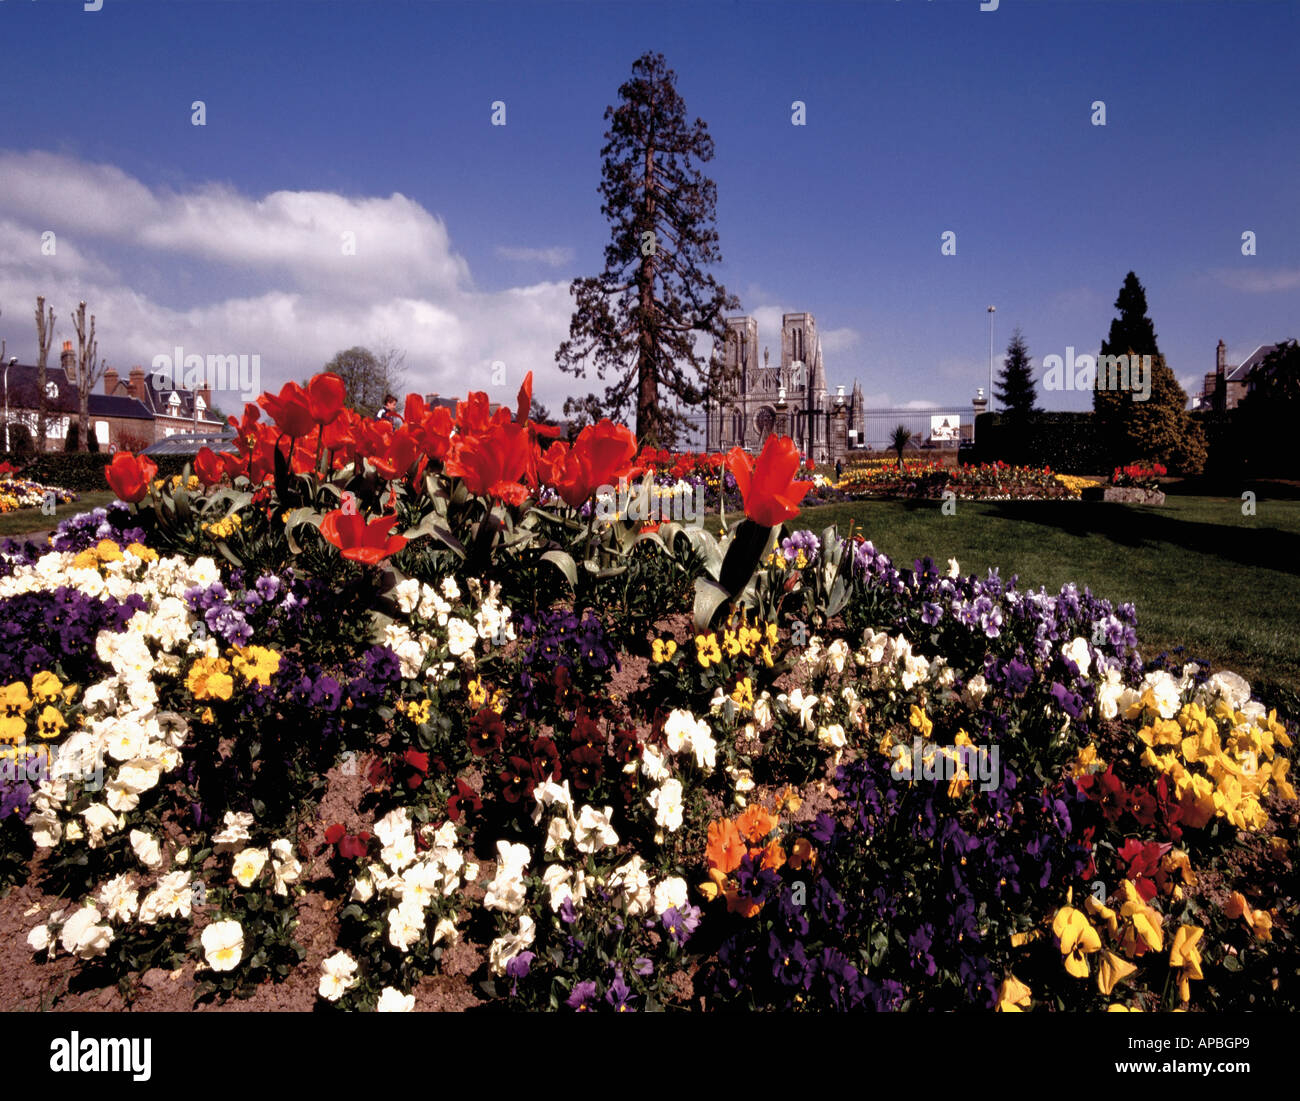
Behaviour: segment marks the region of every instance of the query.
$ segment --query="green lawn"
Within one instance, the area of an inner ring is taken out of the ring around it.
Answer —
[[[115,499],[115,494],[106,490],[80,493],[76,502],[58,506],[53,516],[43,514],[39,508],[28,508],[0,514],[0,538],[53,530],[62,519],[106,505]]]
[[[796,523],[818,531],[834,522],[846,533],[850,523],[902,566],[928,554],[945,570],[948,558],[957,557],[964,574],[997,566],[1002,577],[1019,574],[1021,587],[1045,585],[1052,592],[1071,580],[1114,602],[1132,601],[1137,607],[1140,648],[1144,658],[1184,644],[1188,654],[1241,673],[1254,683],[1296,691],[1300,679],[1300,501],[1259,499],[1254,516],[1243,516],[1241,498],[1172,496],[1160,507],[1072,501],[1004,502],[957,502],[954,516],[942,515],[939,502],[867,501],[807,509]]]

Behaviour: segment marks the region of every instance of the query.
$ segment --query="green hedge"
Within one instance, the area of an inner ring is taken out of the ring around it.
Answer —
[[[0,462],[6,461],[20,469],[22,476],[44,484],[79,492],[105,491],[109,489],[103,470],[113,456],[106,454],[50,452],[35,456],[0,452]],[[181,455],[164,455],[154,457],[160,475],[180,474],[189,457]]]
[[[984,412],[975,419],[975,446],[966,461],[977,463],[1000,461],[1021,465],[1046,466],[1060,473],[1088,474],[1105,473],[1110,469],[1103,442],[1099,437],[1090,412],[1043,412],[1018,426],[1008,423],[1002,414]]]

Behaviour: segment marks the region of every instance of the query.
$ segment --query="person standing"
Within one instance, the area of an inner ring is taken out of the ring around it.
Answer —
[[[397,398],[390,394],[386,394],[383,407],[378,413],[376,419],[389,421],[394,431],[398,430],[402,425],[403,419],[397,411]]]

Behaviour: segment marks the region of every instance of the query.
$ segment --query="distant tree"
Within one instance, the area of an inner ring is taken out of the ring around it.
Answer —
[[[1031,361],[1021,329],[1017,327],[1014,331],[994,391],[1005,418],[1015,421],[1023,421],[1033,414],[1041,411],[1036,404],[1037,393]]]
[[[1139,461],[1158,461],[1177,473],[1200,474],[1205,462],[1205,438],[1203,428],[1192,420],[1186,409],[1187,396],[1159,351],[1154,326],[1148,315],[1145,291],[1134,272],[1128,272],[1115,303],[1119,316],[1113,320],[1101,350],[1101,356],[1128,356],[1130,388],[1107,388],[1109,372],[1103,359],[1098,362],[1094,409],[1098,429],[1115,465]],[[1133,370],[1135,359],[1150,355],[1151,361],[1150,392],[1146,400],[1139,400]]]
[[[382,407],[385,394],[391,393],[400,398],[406,387],[404,363],[405,353],[392,348],[382,348],[378,354],[365,347],[356,346],[337,353],[322,369],[337,374],[343,379],[347,393],[347,406],[365,417],[374,417]]]
[[[47,375],[48,354],[54,338],[54,327],[55,315],[51,306],[46,314],[45,298],[38,295],[36,302],[36,323],[38,339],[37,420],[35,446],[38,452],[46,451],[48,416]]]
[[[897,454],[897,461],[899,470],[903,470],[903,453],[913,437],[911,431],[900,423],[892,432],[890,438],[890,446]]]
[[[108,365],[99,361],[97,340],[95,334],[95,316],[91,315],[88,329],[86,323],[86,303],[82,301],[73,317],[74,328],[77,334],[78,346],[75,362],[76,383],[78,391],[78,451],[90,451],[89,398]]]
[[[583,379],[593,361],[598,379],[613,377],[602,398],[592,394],[566,400],[564,414],[621,419],[634,409],[636,437],[642,443],[671,447],[690,419],[666,399],[672,394],[688,412],[717,395],[721,379],[709,352],[697,355],[695,338],[704,334],[712,347],[724,341],[724,313],[740,306],[704,269],[720,260],[715,227],[716,185],[694,167],[713,158],[713,142],[702,119],[688,124],[684,102],[675,90],[675,75],[661,54],[646,53],[633,63],[632,78],[619,88],[620,105],[607,107],[604,118],[611,122],[602,151],[602,214],[612,222],[612,238],[606,249],[602,275],[574,280],[569,291],[576,301],[569,337],[555,353],[560,369]]]

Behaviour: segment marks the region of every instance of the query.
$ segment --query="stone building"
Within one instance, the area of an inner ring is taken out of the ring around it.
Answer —
[[[1222,412],[1236,408],[1240,401],[1250,389],[1250,376],[1277,346],[1273,344],[1261,345],[1239,365],[1231,366],[1226,363],[1226,346],[1220,339],[1216,352],[1216,370],[1204,374],[1202,390],[1193,400],[1192,409],[1198,411],[1202,410]]]
[[[760,364],[757,320],[751,316],[727,318],[725,343],[721,351],[725,377],[722,401],[709,407],[706,414],[706,450],[728,450],[736,445],[756,453],[772,433],[791,435],[804,455],[819,463],[833,462],[865,438],[864,402],[860,385],[856,380],[848,398],[840,385],[834,395],[828,393],[823,354],[813,314],[803,312],[783,314],[779,364],[771,365],[766,347]]]

